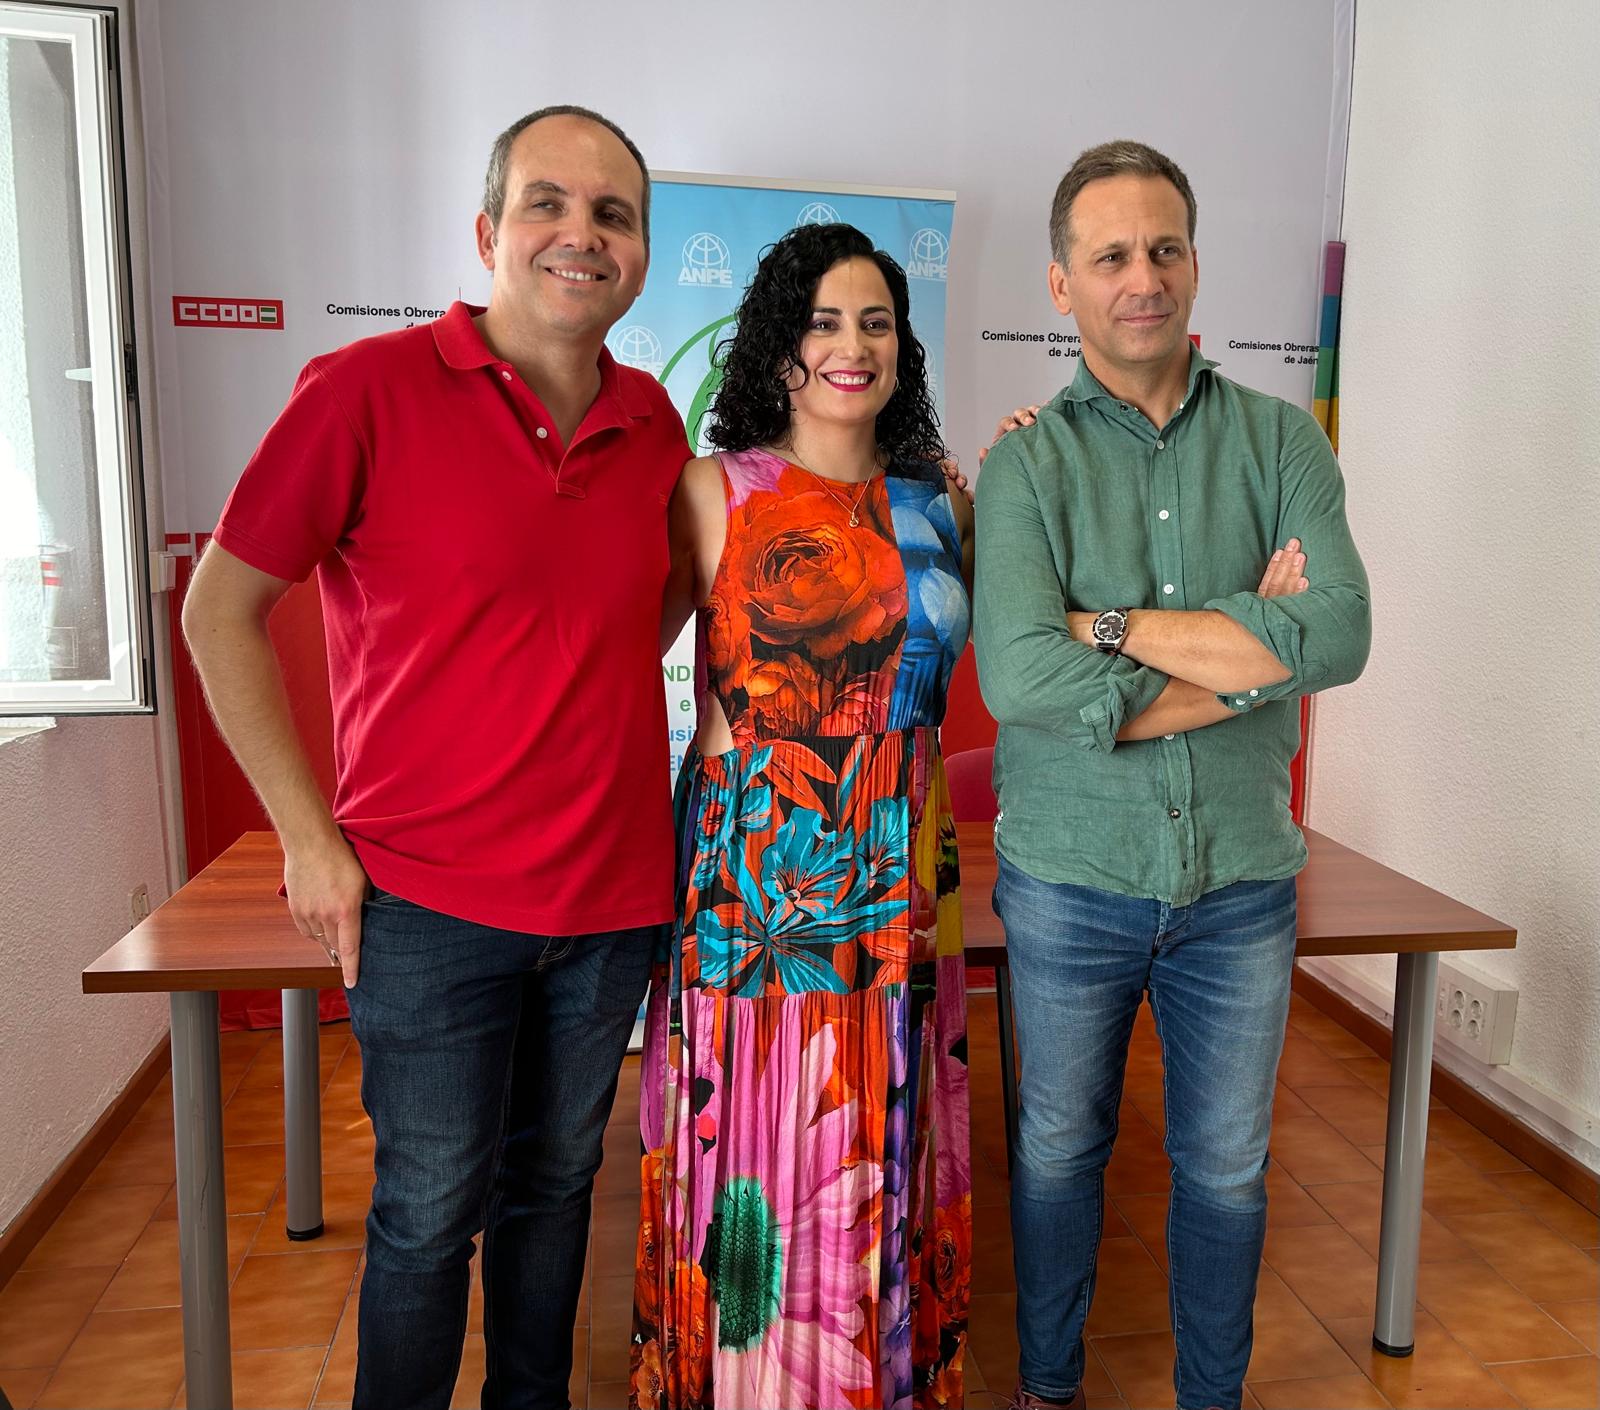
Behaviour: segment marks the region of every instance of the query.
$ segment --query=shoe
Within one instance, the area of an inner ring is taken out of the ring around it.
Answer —
[[[1086,1395],[1082,1385],[1070,1399],[1064,1401],[1056,1400],[1048,1400],[1025,1390],[1019,1382],[1015,1388],[1007,1410],[1086,1410]]]

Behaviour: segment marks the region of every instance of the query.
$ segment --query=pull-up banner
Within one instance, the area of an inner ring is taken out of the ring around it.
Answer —
[[[694,450],[704,452],[707,412],[720,380],[715,350],[734,330],[736,308],[764,250],[797,225],[845,222],[858,228],[902,266],[909,279],[912,330],[926,350],[930,387],[942,415],[945,356],[946,279],[954,210],[954,192],[855,187],[818,188],[783,182],[665,172],[654,175],[651,218],[652,263],[644,292],[607,340],[614,357],[661,379],[684,421]],[[664,661],[674,776],[696,728],[692,628],[686,631]]]

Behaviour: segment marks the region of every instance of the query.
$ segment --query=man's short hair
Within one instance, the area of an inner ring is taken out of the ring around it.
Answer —
[[[1193,245],[1197,220],[1197,203],[1187,176],[1171,159],[1145,144],[1130,140],[1115,140],[1089,148],[1080,154],[1058,184],[1051,207],[1050,234],[1052,257],[1063,269],[1069,269],[1072,237],[1070,220],[1073,204],[1084,187],[1095,180],[1124,175],[1165,178],[1174,186],[1183,198],[1187,209],[1189,242]]]
[[[645,159],[635,144],[618,125],[597,112],[579,105],[564,104],[544,107],[520,118],[497,137],[492,148],[486,175],[482,208],[497,229],[504,209],[510,150],[515,140],[526,128],[543,119],[560,116],[574,116],[590,121],[604,128],[618,138],[638,164],[642,178],[641,225],[644,242],[648,251],[651,180]]]

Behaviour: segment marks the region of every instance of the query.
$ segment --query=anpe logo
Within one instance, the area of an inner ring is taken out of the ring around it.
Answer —
[[[617,331],[615,335],[614,354],[618,360],[627,365],[647,372],[653,375],[659,375],[664,365],[664,354],[659,338],[650,328],[640,325],[630,325]]]
[[[944,233],[932,228],[923,228],[914,233],[910,243],[910,258],[906,267],[907,276],[941,281],[946,280],[949,245]]]
[[[824,202],[819,201],[809,204],[802,208],[795,222],[796,226],[831,224],[840,223],[840,216],[836,209]]]
[[[282,300],[252,298],[248,299],[189,296],[174,296],[172,301],[175,326],[281,330],[284,322],[284,305]]]
[[[682,266],[678,281],[680,285],[732,288],[732,277],[730,253],[726,243],[714,233],[702,231],[691,236],[684,244],[682,254]]]

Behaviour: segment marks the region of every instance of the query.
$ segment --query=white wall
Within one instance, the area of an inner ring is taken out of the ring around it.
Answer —
[[[1376,645],[1364,678],[1318,702],[1310,821],[1319,829],[1520,928],[1518,949],[1466,958],[1520,987],[1515,1044],[1508,1070],[1460,1064],[1479,1088],[1541,1125],[1540,1110],[1565,1128],[1565,1144],[1592,1161],[1600,1093],[1600,555],[1600,184],[1595,62],[1600,53],[1600,10],[1589,0],[1510,6],[1496,0],[1360,0],[1343,232],[1348,248],[1341,342],[1341,451],[1354,527],[1372,578]],[[1392,961],[1364,966],[1392,991]]]
[[[0,744],[0,975],[0,1113],[0,1228],[13,1219],[115,1097],[166,1030],[167,1006],[163,995],[84,996],[79,973],[131,927],[130,892],[144,882],[155,904],[167,895],[155,722],[146,718],[62,719],[56,728]]]

